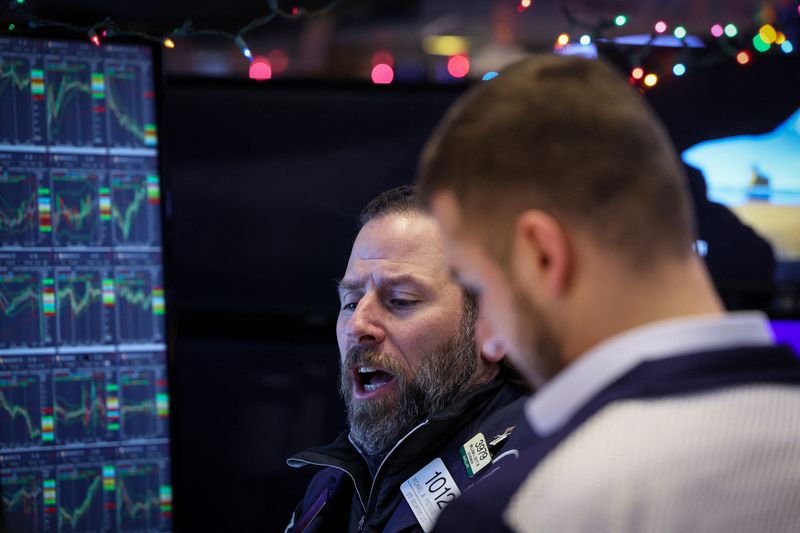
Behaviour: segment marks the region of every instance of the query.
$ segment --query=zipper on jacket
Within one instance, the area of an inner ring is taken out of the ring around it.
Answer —
[[[408,432],[405,436],[398,441],[387,454],[381,462],[375,473],[372,482],[365,509],[365,513],[360,522],[359,523],[359,533],[362,531],[367,517],[371,514],[375,484],[381,472],[382,468],[395,450],[406,440],[419,429],[429,423],[431,419],[426,419]],[[359,448],[353,443],[348,434],[348,439],[357,451],[363,456],[363,454]]]

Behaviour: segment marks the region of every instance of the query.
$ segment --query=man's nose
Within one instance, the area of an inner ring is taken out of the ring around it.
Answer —
[[[348,319],[344,330],[353,343],[360,345],[369,346],[380,344],[385,339],[385,333],[380,320],[380,305],[374,296],[366,295],[359,300],[356,308]]]

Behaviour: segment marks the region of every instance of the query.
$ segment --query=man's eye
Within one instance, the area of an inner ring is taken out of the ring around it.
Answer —
[[[356,309],[358,303],[359,302],[356,301],[352,302],[344,302],[342,305],[341,310],[344,311],[352,311]]]
[[[410,308],[414,306],[419,303],[419,300],[414,300],[398,298],[394,298],[390,300],[390,304],[395,307],[400,308]]]

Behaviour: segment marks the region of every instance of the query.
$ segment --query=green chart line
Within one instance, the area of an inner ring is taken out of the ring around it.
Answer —
[[[41,488],[36,485],[34,480],[33,484],[29,481],[23,485],[20,489],[15,492],[9,497],[4,494],[3,499],[4,507],[9,511],[14,511],[20,504],[24,504],[25,501],[34,500],[35,502],[36,497],[42,492]],[[33,490],[29,490],[29,486],[33,486]]]
[[[0,197],[0,227],[0,232],[19,232],[25,230],[26,221],[30,221],[31,226],[35,218],[36,210],[36,195],[32,194],[29,199],[24,200],[21,205],[14,207],[8,205],[4,199]]]
[[[4,91],[5,87],[10,83],[18,90],[21,91],[25,90],[30,85],[31,81],[30,76],[20,76],[17,71],[17,66],[23,63],[21,62],[17,62],[15,63],[0,63],[0,94]]]
[[[64,397],[56,397],[56,409],[57,418],[67,425],[72,425],[76,423],[82,423],[87,430],[93,426],[102,429],[103,423],[103,417],[106,411],[105,403],[102,396],[98,394],[96,382],[92,379],[88,388],[84,385],[81,386],[81,398],[78,404],[69,403]]]
[[[90,281],[83,281],[83,295],[79,296],[75,286],[80,283],[71,283],[69,287],[59,288],[57,295],[60,306],[67,302],[74,317],[77,316],[87,309],[91,303],[102,301],[102,290],[99,286],[95,287]]]
[[[132,227],[133,221],[147,199],[147,183],[143,180],[140,187],[136,188],[134,196],[132,200],[125,209],[124,213],[119,210],[115,204],[112,204],[112,218],[119,227],[122,232],[125,239],[129,238],[130,232]]]
[[[123,477],[119,484],[117,494],[117,507],[120,512],[124,511],[129,517],[134,518],[141,513],[148,513],[152,508],[159,509],[161,504],[159,495],[147,490],[143,498],[138,498],[130,492]]]
[[[155,413],[155,403],[152,401],[146,400],[139,403],[128,405],[123,405],[121,408],[121,412],[123,417],[130,414]]]
[[[25,199],[18,205],[10,205],[8,201],[8,194],[5,189],[12,187],[19,190],[21,183],[26,189],[26,183],[34,177],[24,174],[5,174],[0,183],[0,232],[18,233],[27,230],[26,225],[32,229],[36,216],[37,197],[35,190],[31,190],[29,197]]]
[[[118,290],[119,296],[131,305],[140,305],[144,310],[148,310],[151,306],[152,302],[152,296],[147,291],[141,290],[131,290],[125,282],[118,280]],[[140,282],[136,284],[143,284]]]
[[[74,231],[61,229],[62,219],[66,221],[75,231],[80,232],[83,228],[86,221],[94,214],[96,202],[92,183],[86,182],[78,190],[56,191],[55,198],[55,225],[57,231],[72,233]],[[86,239],[90,239],[94,237],[96,228],[92,226],[90,236],[75,235]],[[65,181],[55,178],[54,181]],[[77,203],[76,207],[73,206]]]
[[[62,109],[74,99],[80,91],[91,95],[91,86],[71,77],[65,75],[61,79],[56,88],[51,83],[47,87],[46,107],[47,111],[47,120],[48,130],[57,135],[63,120]]]
[[[4,393],[0,390],[0,408],[5,411],[8,412],[12,420],[18,416],[22,417],[25,421],[27,427],[27,431],[30,438],[33,439],[41,435],[41,429],[34,427],[34,423],[28,410],[23,407],[13,404],[5,397]]]
[[[4,292],[0,291],[0,308],[5,316],[12,317],[27,309],[26,303],[30,303],[30,308],[35,309],[38,299],[38,295],[36,289],[33,285],[29,285],[15,295],[13,295],[9,298]]]
[[[135,119],[125,112],[119,104],[113,87],[113,83],[109,83],[113,77],[122,78],[124,76],[113,76],[109,74],[108,99],[107,97],[108,106],[111,110],[120,126],[139,139],[144,142],[145,138],[145,133],[141,125],[136,123]],[[131,78],[134,76],[130,75],[124,78]]]
[[[71,528],[74,529],[82,517],[89,511],[96,492],[97,492],[101,485],[101,478],[98,474],[91,484],[83,501],[72,513],[62,507],[59,507],[59,528],[61,528],[63,522],[69,522]]]

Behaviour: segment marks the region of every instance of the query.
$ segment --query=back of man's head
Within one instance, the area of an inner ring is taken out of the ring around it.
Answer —
[[[518,214],[528,209],[540,209],[587,235],[606,251],[617,251],[635,267],[649,266],[668,257],[684,258],[690,253],[693,230],[683,173],[668,136],[641,96],[605,63],[578,58],[548,55],[529,58],[509,67],[496,78],[477,87],[452,108],[428,144],[420,162],[419,183],[425,200],[440,191],[452,191],[463,214],[462,220],[475,220],[480,213],[481,227],[462,227],[478,235],[491,253],[502,262],[508,257],[510,228]]]

